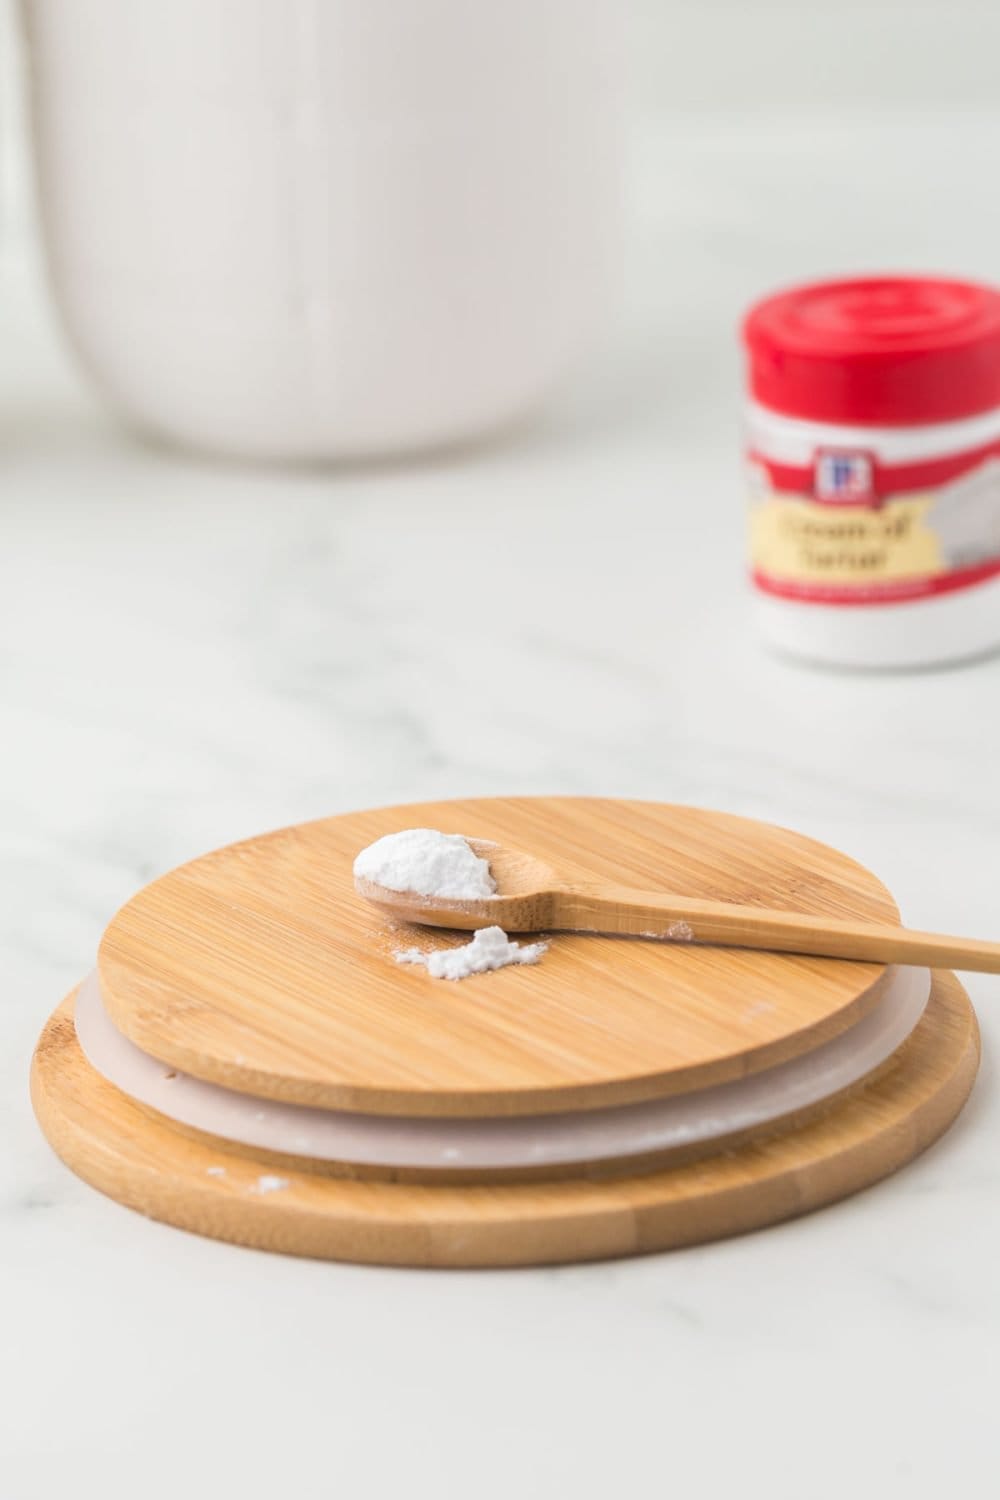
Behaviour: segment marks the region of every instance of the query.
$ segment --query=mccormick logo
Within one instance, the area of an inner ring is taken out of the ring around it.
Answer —
[[[815,456],[814,491],[816,499],[822,502],[834,504],[869,505],[876,503],[873,460],[870,454],[864,452],[840,450],[819,450]]]

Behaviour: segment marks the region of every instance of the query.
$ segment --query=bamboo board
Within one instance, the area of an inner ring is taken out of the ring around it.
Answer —
[[[680,891],[691,896],[829,915],[898,921],[892,898],[875,877],[844,855],[794,833],[723,814],[662,805],[597,799],[529,798],[434,803],[357,813],[283,830],[206,855],[146,887],[113,918],[101,944],[98,971],[106,1008],[118,1028],[145,1052],[199,1078],[263,1097],[337,1110],[406,1115],[490,1116],[560,1112],[629,1103],[721,1083],[801,1054],[844,1030],[879,1002],[887,973],[880,965],[737,950],[560,934],[541,963],[448,983],[394,961],[393,949],[448,941],[447,935],[392,925],[353,891],[352,864],[356,852],[382,834],[414,826],[430,826],[527,850],[574,880]]]
[[[510,1266],[596,1259],[654,1251],[735,1234],[799,1215],[865,1187],[904,1165],[943,1133],[963,1106],[973,1084],[979,1057],[978,1026],[965,992],[953,975],[937,972],[928,1008],[917,1028],[870,1083],[803,1125],[713,1157],[642,1176],[604,1181],[566,1181],[494,1186],[433,1186],[340,1179],[302,1170],[277,1178],[273,1165],[181,1133],[140,1109],[90,1068],[78,1047],[72,1021],[72,996],[54,1013],[42,1036],[32,1065],[32,1097],[40,1123],[54,1149],[78,1175],[113,1199],[156,1219],[220,1240],[302,1256],[415,1266]]]

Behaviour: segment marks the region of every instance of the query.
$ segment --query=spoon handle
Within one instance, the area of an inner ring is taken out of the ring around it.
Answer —
[[[1000,943],[910,930],[896,925],[775,910],[622,889],[609,888],[601,891],[563,891],[557,896],[553,928],[651,937],[891,964],[903,964],[1000,973]]]

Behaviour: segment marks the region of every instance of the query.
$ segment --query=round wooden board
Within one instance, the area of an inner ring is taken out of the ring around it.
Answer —
[[[967,995],[953,975],[937,972],[928,1008],[914,1033],[865,1089],[855,1092],[809,1123],[714,1157],[643,1176],[589,1182],[576,1180],[497,1186],[431,1186],[341,1179],[299,1170],[276,1178],[274,1166],[185,1135],[144,1112],[89,1067],[75,1039],[71,997],[54,1013],[41,1038],[33,1063],[32,1094],[37,1116],[53,1148],[80,1177],[121,1203],[156,1219],[222,1240],[288,1254],[396,1265],[472,1267],[558,1263],[643,1253],[723,1237],[791,1218],[865,1187],[904,1165],[939,1136],[958,1114],[972,1087],[979,1059],[978,1028]]]
[[[542,962],[449,983],[394,961],[395,948],[468,939],[394,925],[354,893],[351,863],[360,849],[384,833],[422,825],[495,841],[536,854],[570,878],[682,891],[693,896],[835,915],[898,921],[893,899],[875,877],[847,857],[794,833],[730,816],[686,808],[595,799],[532,798],[431,803],[346,815],[283,830],[217,851],[168,874],[139,893],[111,921],[100,947],[98,973],[107,1010],[120,1030],[143,1050],[186,1073],[251,1094],[332,1109],[407,1115],[529,1114],[622,1104],[720,1083],[800,1054],[843,1030],[878,1002],[886,971],[880,965],[627,939],[558,935]]]

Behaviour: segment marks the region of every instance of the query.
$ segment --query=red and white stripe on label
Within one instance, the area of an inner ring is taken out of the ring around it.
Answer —
[[[788,418],[755,405],[750,408],[748,442],[752,480],[751,561],[755,586],[776,597],[836,604],[895,602],[971,587],[1000,574],[1000,412],[918,429],[852,429]],[[858,512],[879,512],[865,519]]]

